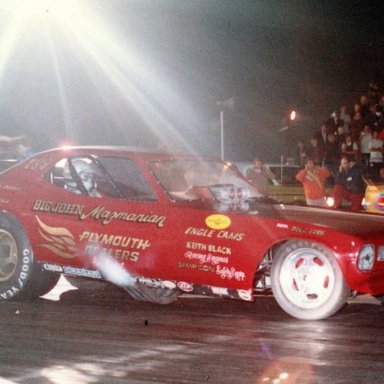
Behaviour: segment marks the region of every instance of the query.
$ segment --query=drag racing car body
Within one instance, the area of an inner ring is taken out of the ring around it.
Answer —
[[[321,319],[334,314],[346,303],[352,292],[380,295],[384,293],[384,219],[378,215],[278,204],[263,196],[229,164],[215,159],[185,155],[179,156],[154,151],[115,147],[75,147],[44,151],[0,173],[0,300],[37,297],[50,290],[61,274],[99,280],[107,280],[125,289],[135,299],[165,304],[173,301],[182,293],[194,293],[253,301],[255,293],[272,291],[279,305],[291,315],[303,319]]]

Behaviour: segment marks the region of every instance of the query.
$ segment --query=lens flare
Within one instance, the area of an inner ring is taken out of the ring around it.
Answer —
[[[298,383],[305,384],[309,384],[313,382],[313,374],[311,365],[305,362],[305,359],[292,357],[286,358],[275,361],[270,365],[256,382],[258,384],[294,384]]]
[[[92,1],[58,0],[3,0],[0,6],[0,11],[5,11],[10,18],[0,41],[2,48],[0,55],[0,76],[4,76],[12,54],[23,52],[21,57],[36,57],[35,52],[39,52],[36,66],[42,66],[36,69],[31,65],[28,73],[33,80],[33,70],[38,70],[40,75],[44,77],[44,86],[56,89],[56,97],[59,103],[66,137],[76,142],[80,141],[82,133],[86,128],[82,122],[87,120],[83,106],[75,105],[73,90],[77,85],[73,77],[80,77],[83,82],[87,80],[95,92],[86,92],[91,100],[88,108],[106,111],[116,123],[116,127],[123,136],[132,137],[127,130],[127,121],[121,116],[128,116],[126,111],[133,111],[142,121],[151,138],[157,138],[156,142],[165,144],[168,149],[182,149],[193,152],[193,148],[185,141],[186,127],[199,127],[198,115],[172,86],[172,79],[166,76],[160,65],[145,52],[145,44],[135,45],[129,41],[129,36],[119,33],[115,25],[108,21],[102,9]],[[47,85],[52,77],[54,84]],[[136,132],[137,139],[143,136]],[[95,105],[101,102],[103,106]]]

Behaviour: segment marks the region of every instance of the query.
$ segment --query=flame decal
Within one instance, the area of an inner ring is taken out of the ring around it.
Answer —
[[[39,244],[39,246],[43,247],[48,249],[57,255],[61,257],[69,259],[76,257],[75,239],[71,232],[67,229],[62,227],[52,227],[45,224],[36,216],[37,221],[39,226],[38,230],[40,234],[47,242],[46,244]]]

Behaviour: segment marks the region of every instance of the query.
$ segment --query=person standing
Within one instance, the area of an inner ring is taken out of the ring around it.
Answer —
[[[356,111],[350,124],[350,132],[352,136],[353,141],[358,141],[360,137],[360,135],[362,131],[364,126],[364,122],[362,118],[361,113],[358,111]]]
[[[350,131],[351,116],[349,114],[346,106],[344,105],[343,104],[340,108],[340,118],[344,123],[343,130],[345,134],[348,134]]]
[[[301,166],[303,166],[305,162],[305,158],[307,157],[307,149],[305,144],[303,140],[298,140],[297,143],[296,151],[295,156],[295,163]]]
[[[326,124],[324,122],[314,134],[313,137],[316,138],[317,142],[317,146],[318,146],[320,151],[324,153],[326,144],[327,142],[328,128]]]
[[[313,136],[310,140],[310,143],[307,154],[308,156],[309,157],[313,159],[316,165],[322,165],[324,158],[324,147],[323,149],[319,147],[317,138]]]
[[[353,157],[356,161],[357,160],[359,152],[359,147],[357,143],[352,140],[352,136],[350,134],[346,134],[344,141],[341,144],[341,149],[342,155]]]
[[[343,127],[344,125],[344,121],[341,119],[339,114],[338,111],[334,111],[330,116],[328,120],[324,123],[326,124],[328,128],[328,132],[331,132],[335,134],[338,130],[339,127]]]
[[[369,144],[370,155],[369,162],[370,167],[372,174],[373,179],[375,180],[378,176],[379,170],[382,166],[383,162],[383,141],[378,138],[378,131],[374,130],[372,138]]]
[[[277,182],[275,174],[259,159],[255,157],[252,167],[249,168],[246,173],[246,179],[253,185],[254,185],[261,194],[266,195],[268,194],[268,181],[271,180]]]
[[[373,137],[372,135],[372,131],[369,125],[364,125],[363,131],[361,132],[360,137],[360,150],[361,162],[364,166],[367,170],[369,166],[370,150],[370,143]]]
[[[299,172],[296,176],[296,178],[303,186],[307,205],[314,206],[319,206],[326,207],[326,197],[325,182],[326,178],[330,176],[330,172],[326,168],[316,165],[313,159],[307,158],[305,162],[305,168]]]
[[[344,199],[350,202],[352,211],[357,211],[362,209],[362,202],[366,186],[366,182],[364,176],[364,170],[363,166],[347,156],[343,156],[341,159],[339,169],[335,177],[334,194],[334,208],[340,208],[342,204],[342,200]]]
[[[331,176],[326,182],[330,185],[334,185],[334,178],[341,156],[341,149],[339,144],[336,140],[336,136],[332,133],[329,133],[327,142],[325,147],[324,164],[330,172]]]

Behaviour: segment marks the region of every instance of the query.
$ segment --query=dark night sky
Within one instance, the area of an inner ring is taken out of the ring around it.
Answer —
[[[269,161],[278,158],[284,141],[278,131],[287,112],[293,108],[299,110],[299,135],[307,135],[336,108],[345,102],[349,107],[367,89],[370,79],[384,80],[384,40],[383,27],[384,4],[379,1],[313,1],[141,0],[133,1],[113,0],[79,1],[81,22],[73,24],[69,17],[60,29],[55,19],[55,9],[45,5],[44,20],[36,19],[13,39],[9,38],[15,14],[9,7],[0,7],[0,35],[3,51],[0,55],[0,110],[2,119],[0,135],[28,134],[34,147],[40,149],[58,145],[65,139],[77,144],[103,144],[156,145],[162,141],[169,143],[183,139],[192,147],[206,154],[219,155],[219,132],[210,127],[218,113],[216,103],[234,95],[236,102],[235,110],[225,115],[226,141],[226,157],[235,160],[248,160],[257,154]],[[91,19],[94,25],[89,30],[82,27]],[[9,56],[4,55],[4,48],[10,42]],[[47,19],[50,24],[49,28],[42,28]]]

